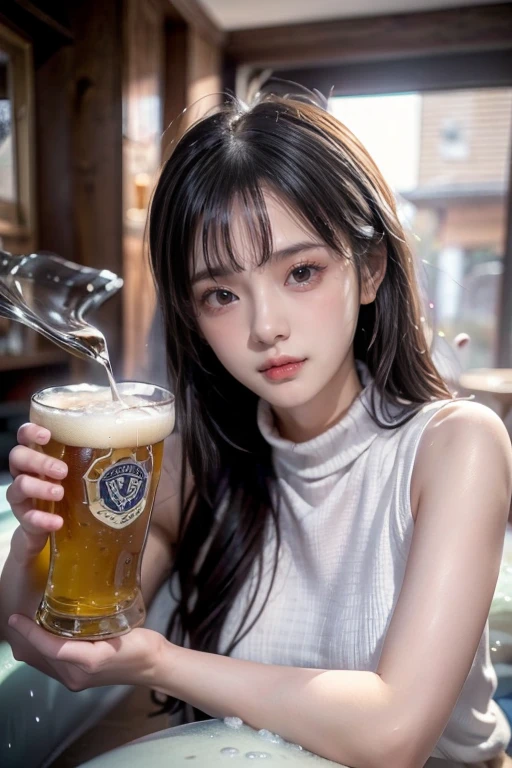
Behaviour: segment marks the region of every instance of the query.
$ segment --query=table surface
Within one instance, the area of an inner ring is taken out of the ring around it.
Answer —
[[[335,763],[307,752],[300,747],[284,741],[267,731],[256,731],[240,721],[231,727],[221,720],[207,720],[161,731],[133,742],[82,764],[82,768],[130,768],[134,766],[150,766],[156,768],[218,768],[234,765],[266,764],[278,760],[280,765],[286,759],[286,768],[340,767],[340,763]]]

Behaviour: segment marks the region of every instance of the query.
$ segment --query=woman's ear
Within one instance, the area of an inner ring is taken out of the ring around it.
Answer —
[[[367,261],[363,270],[360,299],[360,304],[370,304],[375,300],[378,290],[385,276],[387,264],[387,247],[384,239],[381,242],[372,247],[367,257]]]

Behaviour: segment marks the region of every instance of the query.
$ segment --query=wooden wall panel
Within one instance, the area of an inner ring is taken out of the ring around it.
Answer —
[[[148,197],[156,182],[160,166],[172,149],[172,145],[186,128],[220,100],[222,65],[222,51],[215,39],[205,33],[203,26],[162,16],[160,3],[125,0],[128,4],[125,29],[125,73],[124,93],[125,127],[124,150],[124,327],[125,356],[124,373],[126,378],[151,376],[152,362],[155,352],[147,338],[160,338],[159,330],[150,335],[155,307],[155,294],[148,262],[147,245],[144,241],[144,227],[146,222]],[[147,173],[149,185],[145,199],[139,199],[140,209],[134,209],[134,182],[138,172]],[[159,112],[148,109],[148,104],[159,105]],[[143,113],[145,122],[140,122]]]
[[[161,137],[163,130],[164,19],[160,4],[151,0],[125,0],[124,44],[125,50],[123,95],[124,113],[123,160],[123,203],[124,315],[124,377],[129,378],[143,378],[147,367],[146,342],[155,307],[155,294],[144,241],[144,236],[150,193],[157,179],[161,158]]]
[[[74,249],[74,215],[73,188],[71,171],[72,155],[72,90],[74,57],[71,45],[65,45],[36,70],[36,158],[38,229],[37,247],[44,250],[50,250],[70,260],[74,260],[76,255]]]
[[[202,115],[204,111],[220,102],[222,63],[221,51],[217,45],[211,42],[191,28],[190,33],[188,59],[188,104],[193,105],[203,99],[203,104],[198,104],[198,117]]]
[[[73,258],[80,263],[97,268],[107,268],[118,274],[123,274],[122,245],[122,206],[121,193],[122,171],[122,114],[121,91],[122,63],[122,1],[118,0],[106,3],[101,0],[77,0],[71,8],[74,43],[74,74],[71,86],[72,114],[72,161],[71,165],[74,232],[73,237]],[[97,314],[98,324],[107,336],[114,371],[119,373],[123,351],[122,328],[122,293],[107,302]],[[96,367],[87,366],[87,374],[96,376]]]

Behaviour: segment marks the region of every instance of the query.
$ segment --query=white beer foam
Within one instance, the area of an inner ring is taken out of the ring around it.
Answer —
[[[174,403],[158,406],[147,401],[143,395],[131,394],[125,389],[121,390],[122,403],[112,401],[110,388],[84,384],[71,386],[66,389],[50,390],[37,396],[37,402],[32,400],[30,415],[30,421],[50,430],[53,439],[69,446],[93,448],[124,448],[154,444],[166,438],[173,430],[175,418]]]

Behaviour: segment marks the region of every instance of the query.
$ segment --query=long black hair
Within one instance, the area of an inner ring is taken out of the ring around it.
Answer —
[[[375,383],[375,389],[391,405],[409,404],[402,421],[387,422],[371,403],[372,419],[382,428],[397,428],[429,400],[452,397],[431,360],[423,330],[420,300],[412,258],[397,213],[394,198],[372,159],[351,132],[328,112],[311,102],[268,94],[249,108],[233,99],[191,127],[177,143],[162,171],[152,199],[149,223],[150,256],[164,323],[169,376],[176,399],[177,428],[182,444],[181,521],[171,581],[178,588],[177,605],[168,627],[168,637],[195,649],[229,654],[250,627],[245,625],[251,606],[227,648],[219,648],[222,628],[228,612],[253,567],[261,569],[265,530],[272,525],[277,539],[274,574],[279,550],[279,516],[271,493],[274,477],[270,449],[256,426],[257,397],[226,370],[199,334],[191,291],[195,249],[200,245],[208,269],[226,259],[236,271],[241,268],[231,240],[230,224],[234,202],[241,206],[262,265],[272,254],[272,236],[263,195],[263,188],[284,200],[339,258],[347,258],[347,239],[361,286],[371,252],[378,245],[387,249],[387,270],[374,302],[360,307],[354,342],[354,357],[367,365]],[[193,491],[185,496],[185,473],[193,475]],[[160,711],[171,710],[177,703],[168,698]]]

